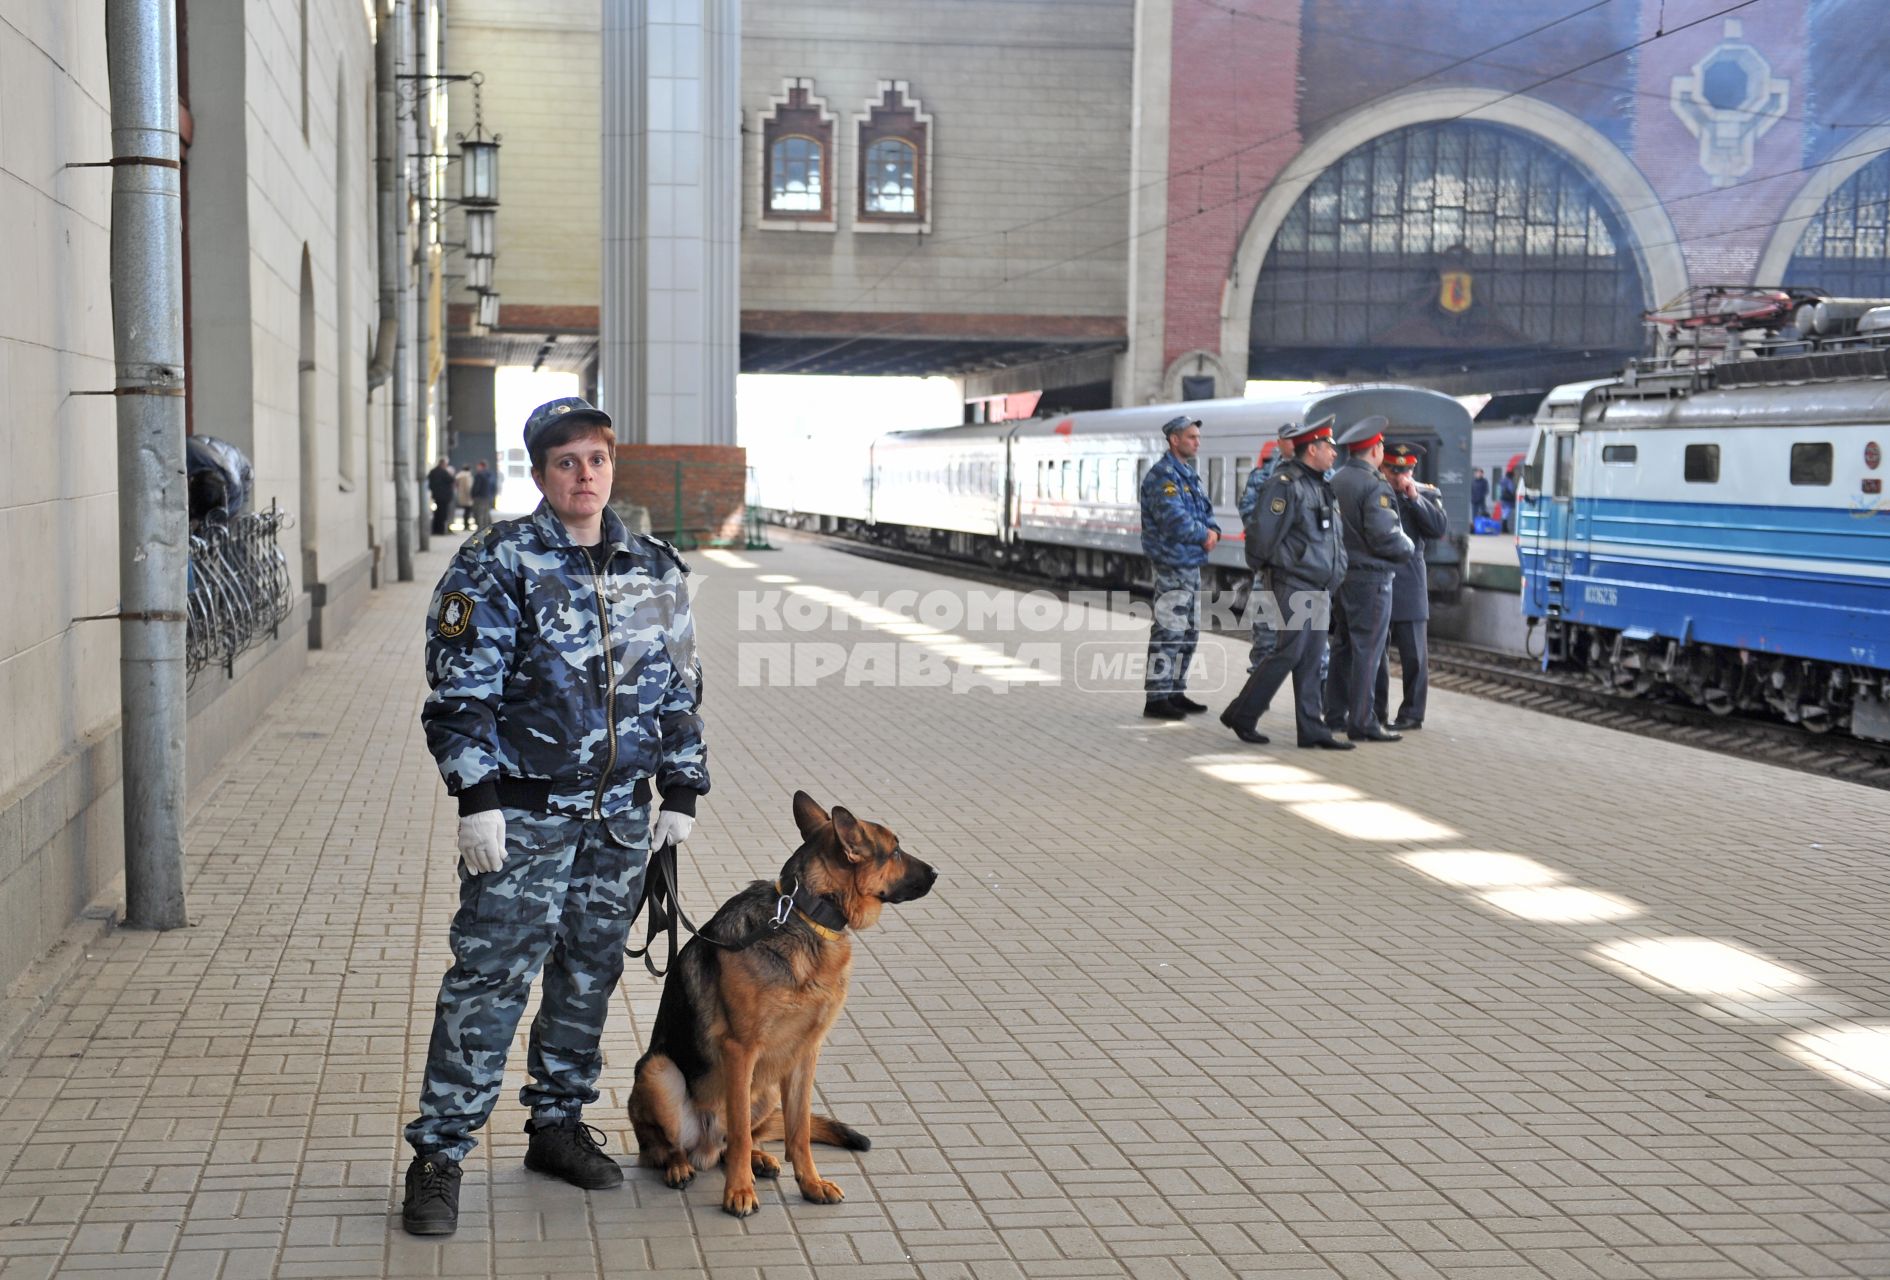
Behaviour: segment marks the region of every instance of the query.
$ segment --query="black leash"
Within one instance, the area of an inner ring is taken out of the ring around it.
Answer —
[[[645,945],[640,949],[626,946],[625,955],[642,959],[651,976],[664,977],[673,965],[679,946],[679,928],[714,946],[730,951],[741,951],[784,926],[794,911],[800,910],[814,929],[836,937],[845,926],[845,918],[832,903],[808,893],[798,881],[791,890],[783,892],[777,882],[778,899],[774,915],[736,942],[721,941],[704,933],[686,916],[680,905],[677,845],[672,841],[653,851],[645,868],[640,896],[630,913],[631,925],[648,906]],[[652,951],[657,938],[668,935],[668,958],[662,970],[656,967]]]

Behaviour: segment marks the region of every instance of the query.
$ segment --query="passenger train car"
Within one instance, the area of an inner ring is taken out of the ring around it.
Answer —
[[[1540,424],[1525,467],[1518,533],[1525,617],[1546,626],[1544,663],[1588,670],[1625,693],[1670,691],[1722,713],[1767,708],[1811,730],[1847,729],[1859,737],[1890,741],[1890,501],[1883,493],[1884,447],[1890,444],[1890,305],[1875,313],[1853,304],[1821,328],[1816,303],[1782,295],[1768,317],[1741,315],[1738,326],[1760,325],[1757,340],[1736,330],[1710,359],[1637,361],[1621,379],[1587,388],[1577,418]]]
[[[863,506],[808,496],[852,491],[850,485],[816,484],[801,468],[845,468],[844,459],[804,456],[796,467],[776,464],[758,478],[757,504],[784,522],[948,557],[1022,568],[1066,582],[1121,587],[1151,579],[1140,545],[1139,482],[1165,450],[1160,425],[1183,411],[1202,420],[1202,446],[1196,462],[1223,534],[1205,575],[1223,590],[1248,582],[1237,503],[1251,469],[1276,447],[1279,426],[1335,414],[1341,427],[1376,412],[1391,419],[1388,438],[1422,447],[1419,479],[1442,490],[1451,532],[1428,547],[1432,593],[1453,598],[1462,587],[1469,521],[1471,419],[1450,396],[1403,386],[1355,386],[1278,399],[1230,399],[1085,412],[1011,423],[888,433],[877,438],[856,465],[868,478]]]

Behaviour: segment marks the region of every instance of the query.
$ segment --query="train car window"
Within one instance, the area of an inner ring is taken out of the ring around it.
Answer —
[[[1122,457],[1115,460],[1114,502],[1118,505],[1125,505],[1133,502],[1134,478],[1133,460],[1127,457]]]
[[[1624,465],[1629,465],[1637,462],[1638,450],[1636,445],[1610,445],[1603,448],[1603,462],[1607,464]]]
[[[1832,481],[1833,448],[1830,443],[1794,443],[1791,448],[1790,482],[1794,485],[1829,485]]]
[[[1684,449],[1684,481],[1692,483],[1717,483],[1719,476],[1720,450],[1717,444],[1689,444]]]
[[[1061,462],[1059,469],[1058,492],[1057,496],[1061,500],[1068,500],[1073,496],[1074,488],[1072,484],[1072,464],[1071,460],[1066,459]]]
[[[1243,456],[1235,460],[1233,479],[1233,485],[1236,501],[1244,494],[1248,480],[1254,467],[1253,463]]]
[[[1208,459],[1206,486],[1206,493],[1210,506],[1217,507],[1223,505],[1224,499],[1222,486],[1225,476],[1226,459],[1216,456]]]
[[[1572,432],[1558,435],[1556,439],[1554,494],[1555,498],[1569,498],[1573,497],[1574,481],[1576,435]]]
[[[1537,435],[1529,458],[1523,466],[1523,484],[1529,491],[1540,494],[1541,489],[1544,448],[1544,435]]]
[[[1145,456],[1137,459],[1136,468],[1136,485],[1137,501],[1139,504],[1141,487],[1152,464],[1150,459]]]

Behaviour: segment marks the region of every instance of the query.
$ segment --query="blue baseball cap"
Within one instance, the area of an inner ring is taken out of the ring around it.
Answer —
[[[613,426],[609,415],[580,397],[573,396],[556,399],[540,405],[531,412],[524,427],[524,443],[528,452],[532,450],[537,437],[550,427],[575,420],[588,420],[606,427]]]

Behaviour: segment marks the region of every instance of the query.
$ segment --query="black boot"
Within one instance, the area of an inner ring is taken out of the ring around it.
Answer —
[[[1169,698],[1170,703],[1188,714],[1196,714],[1204,712],[1209,709],[1206,705],[1193,700],[1180,693],[1176,693]]]
[[[528,1169],[558,1178],[585,1189],[605,1189],[619,1186],[623,1180],[622,1170],[602,1149],[603,1133],[575,1119],[559,1123],[528,1121],[526,1128],[531,1137],[524,1163]]]
[[[1219,715],[1220,723],[1234,732],[1241,741],[1257,745],[1270,743],[1268,736],[1259,732],[1253,727],[1243,727],[1231,718],[1232,706]]]
[[[1143,718],[1174,721],[1183,719],[1187,713],[1169,697],[1147,699],[1143,713]]]
[[[405,1230],[411,1234],[423,1236],[453,1235],[457,1226],[462,1169],[460,1165],[437,1154],[415,1156],[406,1173],[402,1220]]]

